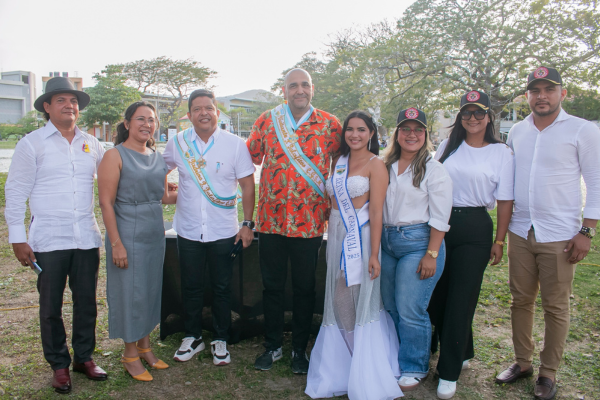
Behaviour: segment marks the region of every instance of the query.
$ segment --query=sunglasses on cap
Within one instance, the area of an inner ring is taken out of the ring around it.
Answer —
[[[465,110],[460,112],[461,118],[463,120],[467,120],[471,119],[471,116],[474,115],[476,120],[483,120],[488,112],[484,110],[477,110],[471,111]]]

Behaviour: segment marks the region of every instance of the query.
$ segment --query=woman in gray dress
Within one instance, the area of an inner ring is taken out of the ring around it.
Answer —
[[[153,149],[153,136],[158,124],[154,106],[144,101],[139,101],[129,106],[125,113],[124,121],[117,126],[116,147],[106,152],[98,171],[98,188],[100,204],[106,229],[107,296],[109,308],[109,338],[122,338],[126,344],[122,360],[125,368],[135,380],[150,381],[152,377],[142,364],[140,357],[155,369],[165,369],[169,366],[157,358],[150,349],[149,334],[159,324],[162,286],[162,273],[165,245],[162,204],[175,204],[177,192],[169,192],[166,180],[168,170],[161,154]]]

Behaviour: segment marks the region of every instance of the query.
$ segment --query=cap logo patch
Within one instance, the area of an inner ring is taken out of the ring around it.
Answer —
[[[474,102],[480,99],[480,95],[479,92],[475,91],[470,91],[466,96],[467,101],[472,102]]]
[[[534,78],[538,79],[545,78],[549,73],[548,69],[544,67],[541,67],[534,71]]]
[[[409,119],[417,119],[419,114],[418,110],[414,108],[408,108],[405,113],[405,117]]]

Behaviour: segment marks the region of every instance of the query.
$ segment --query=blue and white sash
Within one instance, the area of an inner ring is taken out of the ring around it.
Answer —
[[[185,166],[199,190],[211,204],[217,207],[231,209],[237,205],[237,193],[232,196],[227,197],[223,197],[217,194],[214,190],[205,170],[206,162],[203,156],[211,149],[214,144],[214,139],[205,151],[201,154],[198,148],[191,144],[193,132],[191,128],[185,131],[180,135],[176,135],[175,145],[181,156]]]
[[[363,207],[357,212],[354,207],[347,188],[347,178],[349,166],[349,156],[341,156],[337,161],[332,178],[332,184],[338,208],[346,229],[346,235],[343,241],[342,253],[340,260],[340,269],[344,270],[347,287],[362,283],[362,234],[361,230],[364,225],[369,222],[369,202],[365,203]]]
[[[271,114],[276,133],[282,148],[298,172],[315,190],[320,195],[325,198],[325,180],[318,168],[303,152],[298,141],[298,137],[294,132],[312,115],[313,109],[312,105],[309,113],[296,123],[291,112],[286,103],[278,106],[271,111]]]

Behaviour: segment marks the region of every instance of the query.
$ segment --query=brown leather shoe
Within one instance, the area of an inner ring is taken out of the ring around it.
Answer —
[[[107,379],[107,373],[103,369],[96,365],[94,361],[91,360],[84,363],[73,363],[73,371],[76,372],[84,373],[89,379],[99,381],[103,381]]]
[[[541,376],[539,376],[536,382],[534,391],[534,395],[536,400],[550,400],[554,398],[557,392],[556,383],[549,378]]]
[[[53,371],[53,377],[52,386],[56,392],[62,394],[66,394],[70,393],[71,389],[71,384],[69,370],[67,367],[62,369],[56,370]]]
[[[513,383],[519,379],[531,376],[533,375],[533,367],[531,366],[526,370],[522,372],[519,365],[516,363],[500,373],[496,378],[495,382],[499,384],[504,384]]]

